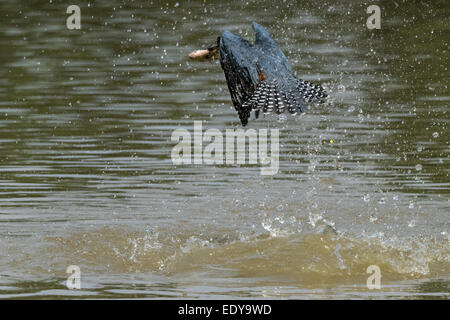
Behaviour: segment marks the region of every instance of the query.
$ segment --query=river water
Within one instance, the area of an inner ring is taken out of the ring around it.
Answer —
[[[321,2],[257,1],[224,2],[220,1],[76,1],[81,9],[81,30],[66,29],[67,2],[48,1],[1,1],[0,8],[0,298],[288,298],[296,299],[351,298],[449,298],[450,292],[449,66],[450,7],[447,1],[385,1],[381,7],[381,30],[366,27],[368,1]],[[171,159],[173,131],[181,128],[193,133],[194,121],[202,121],[203,129],[241,129],[218,61],[194,62],[186,57],[193,50],[210,46],[225,29],[252,40],[252,20],[266,27],[287,57],[298,77],[326,86],[330,98],[325,105],[311,105],[304,114],[284,117],[268,116],[250,122],[247,129],[280,129],[279,172],[273,176],[260,175],[260,165],[238,164],[210,165],[204,164],[174,165]],[[81,289],[69,290],[66,286],[68,265],[80,266]],[[381,289],[367,288],[367,268],[374,264],[381,272]]]

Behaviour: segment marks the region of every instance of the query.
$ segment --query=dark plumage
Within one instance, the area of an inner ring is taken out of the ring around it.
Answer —
[[[260,110],[265,113],[275,113],[280,114],[286,110],[293,114],[304,111],[304,102],[323,102],[327,95],[321,86],[298,79],[294,76],[288,61],[283,53],[270,36],[266,29],[253,21],[252,25],[256,36],[254,44],[242,38],[227,31],[223,32],[217,42],[221,65],[224,72],[233,103],[243,126],[247,125],[251,111],[255,110],[257,118]]]

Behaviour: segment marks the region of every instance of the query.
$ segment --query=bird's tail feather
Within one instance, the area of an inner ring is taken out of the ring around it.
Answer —
[[[327,96],[326,92],[321,86],[299,79],[296,80],[296,85],[293,90],[280,90],[276,80],[269,82],[264,79],[257,84],[255,89],[248,99],[241,105],[244,110],[259,110],[266,114],[274,113],[279,114],[283,113],[286,109],[289,113],[294,114],[304,111],[304,107],[303,102],[322,103]]]
[[[305,99],[304,100],[310,103],[312,102],[315,103],[323,103],[326,97],[327,97],[327,93],[325,91],[322,86],[315,84],[299,79],[297,79],[297,88],[300,92],[301,96]]]

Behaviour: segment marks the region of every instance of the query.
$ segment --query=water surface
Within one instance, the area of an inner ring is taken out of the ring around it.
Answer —
[[[300,3],[264,1],[229,2],[215,1],[100,1],[81,1],[82,30],[66,30],[66,2],[55,1],[1,1],[0,11],[0,297],[5,298],[293,298],[298,299],[339,298],[449,298],[450,262],[449,100],[449,6],[446,1],[418,2],[395,1],[382,4],[382,25],[379,31],[366,28],[367,8],[371,3],[347,0],[341,3],[306,1]],[[267,116],[249,123],[249,129],[280,129],[280,170],[275,176],[261,176],[259,165],[172,165],[172,132],[180,127],[193,132],[194,121],[203,121],[203,128],[232,129],[241,127],[231,101],[220,63],[189,61],[188,52],[211,45],[224,29],[252,39],[251,21],[264,25],[289,59],[298,77],[324,85],[331,96],[325,105],[312,105],[304,114],[293,117]],[[80,266],[82,290],[68,290],[65,285],[68,265]],[[367,289],[367,266],[379,265],[382,275],[381,290]]]

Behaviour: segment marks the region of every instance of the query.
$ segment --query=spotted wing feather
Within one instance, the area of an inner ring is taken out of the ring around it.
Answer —
[[[280,90],[276,80],[269,82],[266,80],[261,80],[257,85],[253,92],[242,105],[242,108],[259,111],[261,111],[265,114],[269,114],[273,113],[280,114],[288,110],[289,113],[294,114],[299,112],[303,112],[303,104],[295,96],[292,91],[287,91]]]
[[[327,95],[324,89],[320,85],[314,84],[304,80],[298,79],[297,80],[297,88],[305,101],[311,103],[323,103]]]

